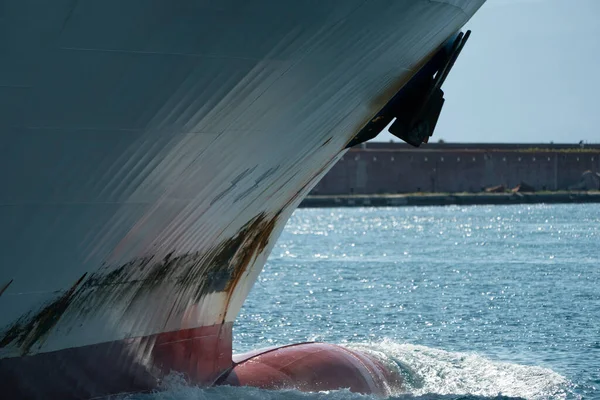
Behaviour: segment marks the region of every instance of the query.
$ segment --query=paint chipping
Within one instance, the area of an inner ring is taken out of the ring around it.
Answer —
[[[262,174],[255,180],[253,185],[248,188],[234,199],[234,204],[244,199],[248,196],[258,188],[261,182],[262,182],[271,176],[279,169],[279,164],[278,166],[270,168]]]
[[[262,252],[268,244],[268,240],[274,228],[277,218],[267,219],[265,215],[261,214],[247,224],[233,237],[223,242],[206,255],[206,262],[199,265],[194,265],[187,269],[178,282],[181,286],[186,287],[197,282],[194,298],[198,300],[208,293],[224,291],[231,292],[237,283],[241,275],[251,263],[252,257]]]
[[[19,345],[23,354],[27,354],[35,343],[43,340],[60,319],[69,306],[77,289],[87,274],[80,277],[71,288],[56,300],[45,307],[26,321],[18,321],[11,327],[0,341],[0,349],[14,341]]]
[[[233,236],[226,239],[207,251],[188,253],[178,255],[173,251],[163,257],[152,255],[136,259],[119,266],[111,266],[103,265],[99,270],[88,276],[84,275],[66,292],[36,313],[24,315],[0,335],[0,349],[9,346],[17,346],[22,355],[29,354],[36,344],[40,344],[57,325],[60,320],[64,327],[71,323],[85,323],[85,318],[101,312],[122,313],[121,318],[127,318],[138,315],[141,311],[146,310],[150,298],[163,297],[165,304],[172,304],[170,315],[181,315],[190,304],[198,303],[206,295],[217,292],[227,292],[227,301],[224,306],[225,313],[232,295],[243,274],[254,261],[259,254],[265,250],[277,221],[279,214],[269,218],[265,213],[261,213],[245,225]]]
[[[0,296],[2,296],[2,295],[12,283],[14,279],[11,279],[10,281],[1,287],[0,288]]]
[[[230,186],[220,193],[215,196],[212,200],[210,204],[212,205],[223,198],[233,190],[242,180],[248,176],[253,173],[257,166],[255,166],[245,170],[230,181]]]

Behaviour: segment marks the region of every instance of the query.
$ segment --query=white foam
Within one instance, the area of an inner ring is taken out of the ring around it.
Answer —
[[[395,343],[391,341],[385,341],[377,344],[362,344],[350,346],[373,354],[387,364],[398,366],[406,379],[404,390],[415,395],[434,394],[446,395],[451,394],[465,394],[489,397],[501,396],[516,397],[534,400],[551,399],[566,399],[570,382],[564,377],[549,369],[540,367],[493,361],[477,354],[452,352],[418,345]]]

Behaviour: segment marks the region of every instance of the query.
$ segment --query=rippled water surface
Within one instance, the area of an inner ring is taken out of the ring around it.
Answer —
[[[530,399],[600,399],[600,205],[519,205],[513,206],[432,207],[416,208],[305,209],[296,211],[276,245],[267,264],[239,316],[234,331],[234,351],[241,352],[266,346],[313,340],[333,342],[373,351],[403,366],[408,382],[406,393],[398,393],[396,398],[443,399],[466,399],[515,397]],[[304,394],[295,391],[271,392],[247,388],[200,389],[182,384],[175,377],[164,392],[133,397],[141,399],[210,399],[233,398],[270,399],[357,399],[365,397],[344,391]]]

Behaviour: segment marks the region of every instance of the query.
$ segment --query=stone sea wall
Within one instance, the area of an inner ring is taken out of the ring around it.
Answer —
[[[361,195],[413,193],[417,192],[440,193],[481,192],[488,188],[501,185],[509,189],[523,183],[533,187],[537,191],[556,191],[573,189],[581,181],[584,171],[600,172],[600,145],[587,145],[583,147],[575,145],[523,144],[430,144],[417,149],[398,143],[370,143],[365,146],[350,149],[314,189],[311,195]]]

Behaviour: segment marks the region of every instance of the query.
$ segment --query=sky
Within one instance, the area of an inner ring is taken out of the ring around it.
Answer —
[[[577,143],[582,140],[588,143],[600,143],[600,0],[488,0],[464,28],[473,30],[472,36],[460,56],[443,87],[446,100],[432,142],[441,139],[447,142],[484,142]],[[376,140],[381,141],[398,140],[386,131],[381,133]]]

